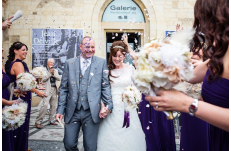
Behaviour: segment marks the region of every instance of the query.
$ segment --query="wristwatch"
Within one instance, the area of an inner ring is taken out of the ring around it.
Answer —
[[[194,115],[197,110],[198,106],[198,99],[194,99],[192,103],[190,104],[189,109],[189,113],[191,116],[195,116]]]

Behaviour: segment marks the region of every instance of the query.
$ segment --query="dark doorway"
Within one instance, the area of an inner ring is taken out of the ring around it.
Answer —
[[[111,44],[115,41],[121,40],[122,36],[125,33],[117,33],[107,32],[106,35],[106,52],[107,60],[108,60],[110,52],[110,48]],[[137,33],[126,33],[128,36],[128,42],[132,49],[136,51],[138,51],[138,48],[141,44],[141,37],[139,33],[140,32],[135,32]],[[131,64],[133,64],[132,59],[130,55],[126,55],[125,59],[125,63],[128,62]]]

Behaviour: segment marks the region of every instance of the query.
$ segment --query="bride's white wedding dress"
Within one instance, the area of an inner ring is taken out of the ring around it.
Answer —
[[[110,113],[105,119],[104,118],[100,124],[98,135],[97,150],[98,151],[146,151],[146,148],[145,135],[143,132],[139,118],[136,109],[133,109],[130,113],[130,125],[127,129],[126,126],[122,129],[124,118],[124,102],[122,102],[122,93],[123,91],[126,87],[131,85],[131,78],[133,74],[135,69],[132,65],[128,65],[122,69],[114,69],[111,71],[112,75],[117,77],[119,78],[115,78],[111,77],[110,78],[113,82],[109,83],[111,84],[111,91],[113,104],[113,108],[112,113]]]

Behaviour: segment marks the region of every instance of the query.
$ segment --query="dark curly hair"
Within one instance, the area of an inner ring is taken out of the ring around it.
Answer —
[[[210,58],[210,62],[208,63],[210,74],[208,77],[208,81],[210,81],[214,79],[219,77],[223,72],[223,60],[222,60],[228,48],[229,42],[229,0],[197,0],[194,7],[194,17],[195,15],[193,27],[197,30],[193,38],[195,44],[194,45],[192,51],[195,52],[197,48],[201,49],[204,45],[205,41],[205,38],[208,42],[208,46],[206,50],[203,50],[203,55],[209,58]],[[197,37],[200,37],[204,41],[201,43],[199,38]],[[204,35],[203,37],[201,34],[202,32]]]
[[[203,43],[202,52],[203,54],[203,49],[204,51],[207,50],[208,46],[208,43],[206,39],[205,38],[205,42],[202,41],[204,40],[200,37],[198,37],[199,40],[202,45]],[[195,50],[194,53],[200,57],[203,61],[205,61],[210,58],[207,56],[202,54],[202,55],[200,53],[200,49],[197,49],[195,53]],[[190,51],[192,51],[194,44],[193,38],[190,43]]]
[[[125,56],[128,51],[128,48],[126,44],[122,41],[114,41],[110,47],[110,53],[109,57],[108,62],[109,76],[108,74],[109,78],[109,81],[114,82],[110,79],[110,75],[112,77],[116,77],[111,74],[111,70],[115,69],[116,67],[112,60],[112,56],[115,56],[118,51],[119,51]],[[120,46],[124,48],[125,49],[117,48],[112,48],[116,46]]]
[[[19,42],[14,42],[9,49],[9,55],[6,57],[8,57],[8,61],[9,59],[11,63],[15,58],[15,55],[14,50],[18,50],[22,48],[24,45],[28,51],[28,47],[23,43]]]

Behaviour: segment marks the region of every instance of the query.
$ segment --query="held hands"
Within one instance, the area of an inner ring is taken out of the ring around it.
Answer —
[[[108,104],[105,108],[105,106],[101,107],[101,109],[99,115],[100,118],[105,118],[110,112],[108,109]]]
[[[15,16],[12,16],[10,17],[2,23],[2,30],[4,30],[8,28],[10,28],[10,27],[12,24],[13,23],[9,20],[11,19]]]

